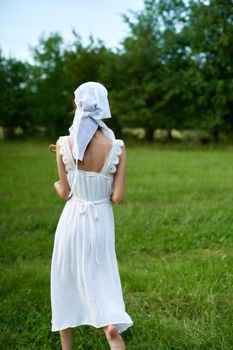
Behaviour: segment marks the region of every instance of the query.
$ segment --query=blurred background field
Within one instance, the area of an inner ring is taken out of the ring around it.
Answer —
[[[233,341],[232,319],[233,309],[233,296],[232,292],[233,270],[232,201],[233,155],[231,149],[193,150],[164,149],[153,147],[127,147],[127,170],[126,199],[120,206],[114,206],[116,229],[116,248],[126,307],[134,322],[134,326],[123,335],[128,349],[194,349],[231,349]],[[48,142],[38,141],[17,141],[1,141],[1,217],[0,221],[1,235],[1,315],[2,321],[1,342],[6,350],[60,349],[59,333],[51,333],[50,287],[49,283],[51,258],[55,229],[65,202],[54,193],[53,184],[57,179],[55,155],[48,151]],[[87,326],[74,329],[74,349],[108,349],[104,336],[102,331]]]

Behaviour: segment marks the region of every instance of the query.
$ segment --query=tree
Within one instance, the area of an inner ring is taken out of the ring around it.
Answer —
[[[58,33],[53,33],[48,38],[40,37],[38,46],[31,49],[35,61],[35,65],[33,71],[34,88],[33,105],[33,112],[38,126],[46,126],[46,133],[48,136],[56,138],[58,134],[61,134],[67,125],[66,117],[68,108],[67,97],[67,92],[65,91],[63,82],[65,69],[64,56],[64,52],[65,46],[62,38]]]
[[[30,65],[22,62],[13,58],[9,58],[8,60],[3,58],[2,54],[0,54],[0,78],[1,82],[0,95],[0,112],[1,118],[0,122],[3,127],[4,136],[7,138],[13,137],[15,132],[16,127],[21,127],[23,131],[27,132],[31,124],[31,115],[29,106],[30,106],[31,95],[27,83],[29,76],[30,69]]]
[[[233,86],[233,62],[232,64],[233,50],[232,44],[233,38],[233,5],[232,1],[223,2],[219,0],[210,0],[208,3],[203,1],[192,1],[190,5],[190,18],[189,25],[185,30],[184,34],[190,38],[191,56],[193,61],[197,63],[201,78],[200,88],[197,94],[196,105],[201,116],[200,127],[211,131],[216,141],[219,139],[219,130],[233,129],[233,116],[232,112],[233,102],[232,90]]]

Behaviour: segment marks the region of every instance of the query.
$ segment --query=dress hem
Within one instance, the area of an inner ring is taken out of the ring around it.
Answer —
[[[126,322],[121,321],[117,322],[110,322],[101,324],[97,326],[96,324],[88,323],[77,323],[60,327],[53,328],[53,326],[51,330],[53,332],[54,332],[63,330],[69,328],[74,328],[79,326],[83,326],[85,325],[94,327],[98,329],[111,324],[115,325],[124,324],[125,326],[124,328],[120,330],[118,328],[118,332],[121,333],[123,332],[133,325],[133,322]]]

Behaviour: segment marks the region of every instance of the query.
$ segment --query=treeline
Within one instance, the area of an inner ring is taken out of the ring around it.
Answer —
[[[123,127],[141,127],[145,129],[147,141],[152,141],[155,129],[167,129],[169,138],[173,136],[170,130],[199,129],[208,131],[217,142],[221,132],[229,135],[233,133],[233,2],[218,0],[186,1],[178,0],[145,0],[143,12],[130,11],[122,17],[129,27],[129,33],[117,51],[107,48],[102,41],[90,37],[88,45],[83,45],[82,39],[74,29],[72,44],[66,44],[58,33],[54,33],[48,37],[40,37],[38,45],[31,49],[35,64],[31,64],[0,55],[0,123],[3,127],[5,138],[14,135],[16,127],[21,127],[26,135],[34,135],[43,129],[47,136],[54,137],[66,133],[72,121],[73,92],[78,85],[86,81],[98,81],[104,84],[109,91],[109,97],[113,118],[108,122],[119,136]]]

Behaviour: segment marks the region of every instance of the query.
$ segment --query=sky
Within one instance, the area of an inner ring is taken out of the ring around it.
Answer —
[[[81,37],[84,45],[88,43],[89,34],[92,34],[95,39],[101,39],[107,47],[112,48],[120,47],[120,41],[128,34],[128,27],[123,21],[121,14],[126,14],[129,9],[137,11],[143,9],[143,0],[43,0],[0,0],[0,47],[5,57],[14,57],[23,61],[34,62],[28,46],[37,46],[40,36],[44,34],[46,38],[51,32],[57,32],[61,34],[64,39],[65,43],[73,42],[74,38],[72,31],[73,28]]]

